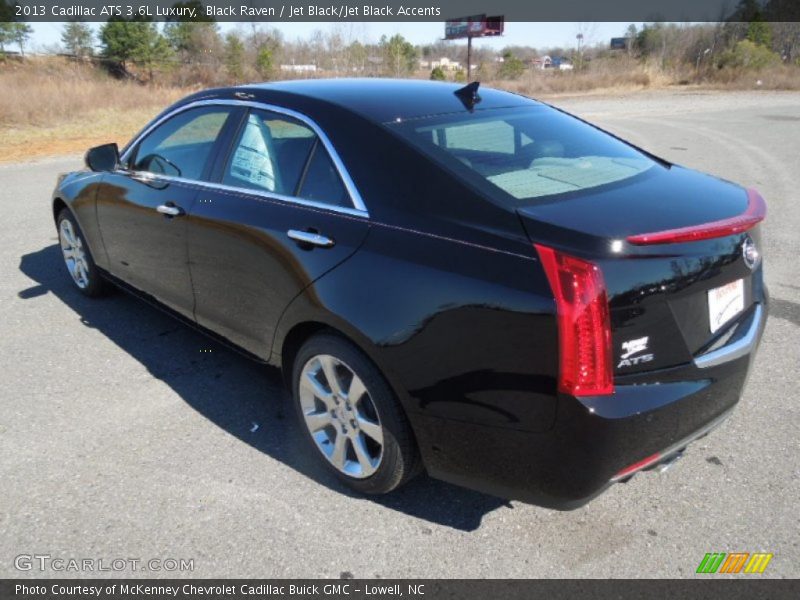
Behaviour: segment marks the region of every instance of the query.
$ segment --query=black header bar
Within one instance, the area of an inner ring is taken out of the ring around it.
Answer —
[[[262,600],[394,600],[484,600],[490,598],[509,600],[572,600],[577,597],[592,600],[624,600],[692,598],[738,600],[797,598],[800,594],[800,582],[796,580],[772,580],[744,576],[734,579],[715,579],[710,576],[702,579],[678,580],[365,580],[264,580],[90,579],[0,580],[0,597],[6,600]]]
[[[194,20],[280,22],[302,21],[315,22],[362,22],[366,21],[407,22],[445,21],[470,15],[487,13],[504,16],[506,21],[562,22],[567,21],[600,22],[649,22],[656,21],[711,22],[730,20],[752,20],[753,6],[740,10],[737,0],[517,0],[387,0],[345,1],[327,0],[313,1],[291,0],[54,0],[0,0],[0,20],[22,20],[32,22],[57,22],[77,19],[85,21],[106,21],[110,18],[137,18],[157,21],[176,20]],[[767,21],[800,21],[800,0],[756,0],[759,5],[758,18]]]

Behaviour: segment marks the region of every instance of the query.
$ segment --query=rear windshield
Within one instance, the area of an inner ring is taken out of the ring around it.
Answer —
[[[414,145],[457,171],[480,178],[522,205],[543,197],[584,190],[629,179],[651,168],[656,163],[642,153],[606,134],[576,119],[547,107],[527,107],[519,109],[492,110],[435,116],[389,124]]]

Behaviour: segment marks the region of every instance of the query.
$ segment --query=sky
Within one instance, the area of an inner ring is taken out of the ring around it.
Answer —
[[[583,32],[583,45],[606,44],[611,37],[622,36],[630,23],[590,23],[564,22],[552,23],[530,22],[508,22],[505,26],[505,35],[498,38],[473,39],[473,47],[484,47],[496,49],[512,45],[529,46],[538,48],[558,46],[568,48],[576,46],[576,34]],[[268,24],[282,31],[285,39],[307,38],[316,30],[328,31],[334,27],[343,27],[350,38],[364,42],[377,42],[383,34],[390,36],[399,33],[414,44],[431,43],[444,37],[444,22],[425,22],[419,23],[401,22],[338,23],[295,22]],[[59,44],[63,23],[32,23],[34,31],[29,47],[35,51]],[[220,23],[220,29],[224,32],[245,25],[234,23]],[[100,23],[93,23],[93,27],[99,27]]]

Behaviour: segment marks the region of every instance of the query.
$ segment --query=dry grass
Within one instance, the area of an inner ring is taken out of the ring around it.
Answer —
[[[45,126],[0,126],[0,162],[13,162],[34,158],[79,153],[93,146],[116,141],[121,147],[164,107],[139,108],[120,112],[111,108],[96,110],[76,116],[76,118]]]
[[[519,79],[510,81],[492,80],[486,83],[495,87],[531,96],[580,94],[591,93],[605,94],[612,93],[625,93],[645,89],[655,89],[668,87],[674,83],[674,75],[627,57],[622,57],[612,60],[601,60],[590,63],[582,70],[565,71],[532,69],[526,71]]]
[[[487,85],[531,96],[586,94],[611,94],[628,93],[642,90],[673,89],[677,86],[691,85],[706,89],[725,90],[800,90],[800,67],[782,64],[759,70],[727,69],[709,68],[697,73],[689,64],[666,69],[657,64],[648,64],[626,57],[618,57],[612,60],[598,60],[588,65],[584,71],[527,70],[518,80],[499,80],[489,77],[486,81]]]
[[[24,61],[6,60],[0,65],[0,162],[83,151],[92,145],[113,141],[124,143],[151,118],[166,106],[188,93],[189,89],[146,86],[135,83],[117,81],[93,67],[60,58],[47,57],[28,59]]]
[[[595,93],[626,92],[655,87],[664,87],[664,85],[655,86],[649,74],[642,72],[634,72],[622,76],[588,73],[576,73],[528,72],[517,80],[487,80],[486,85],[530,96],[573,94],[591,92]]]
[[[756,89],[773,90],[800,90],[800,67],[782,64],[756,71],[734,69],[714,70],[701,79],[701,84],[708,88],[713,89],[748,90]]]
[[[57,57],[39,57],[23,61],[9,60],[0,65],[0,88],[3,92],[0,96],[0,126],[15,125],[52,125],[54,121],[72,120],[77,116],[104,109],[129,110],[152,106],[164,106],[186,94],[189,90],[172,87],[146,86],[138,83],[117,81],[92,66]]]

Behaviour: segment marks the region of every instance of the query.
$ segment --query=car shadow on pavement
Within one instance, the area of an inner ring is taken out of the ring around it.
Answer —
[[[77,314],[83,325],[97,330],[144,366],[153,376],[167,384],[193,409],[235,437],[319,483],[347,496],[356,495],[324,468],[306,446],[278,369],[258,364],[221,345],[141,300],[119,291],[101,299],[86,298],[74,289],[64,268],[58,244],[21,256],[20,271],[37,283],[17,293],[20,299],[32,299],[51,293]],[[511,506],[507,501],[435,480],[423,474],[399,490],[387,496],[367,498],[385,507],[437,524],[465,531],[477,530],[484,515],[502,506]]]

